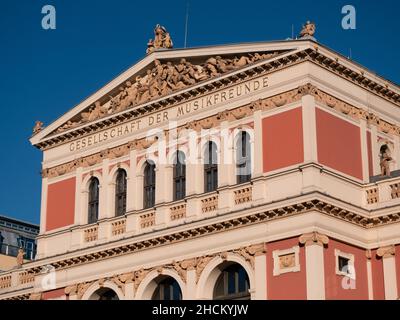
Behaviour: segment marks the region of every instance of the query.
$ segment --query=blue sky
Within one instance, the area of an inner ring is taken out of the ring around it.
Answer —
[[[2,136],[0,214],[39,223],[41,183],[41,152],[30,145],[28,139],[36,119],[49,124],[144,56],[148,39],[152,37],[155,24],[159,23],[165,26],[171,34],[175,47],[183,48],[185,17],[187,1],[143,1],[115,0],[111,1],[77,0],[62,1],[54,0],[2,0],[0,4],[0,103],[2,115],[1,130]],[[351,48],[352,58],[373,71],[395,82],[400,84],[400,65],[398,60],[400,47],[398,14],[400,7],[398,0],[329,1],[228,1],[190,0],[189,5],[188,47],[258,41],[282,40],[291,36],[293,24],[296,35],[306,20],[314,20],[317,26],[316,39],[324,44],[348,57]],[[47,4],[55,6],[57,14],[57,29],[48,31],[41,28],[41,8]],[[341,8],[347,4],[354,5],[357,15],[356,30],[344,30],[341,26]]]

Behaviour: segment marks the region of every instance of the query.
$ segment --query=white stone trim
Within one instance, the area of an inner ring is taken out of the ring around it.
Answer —
[[[299,250],[299,246],[294,246],[294,247],[282,250],[277,250],[273,251],[273,264],[274,266],[273,271],[273,275],[275,276],[279,276],[279,275],[291,272],[298,272],[300,271]],[[295,266],[282,269],[280,267],[280,257],[283,256],[288,255],[290,254],[294,254],[295,256]]]
[[[150,300],[158,284],[155,280],[161,276],[165,276],[170,277],[176,280],[180,287],[182,295],[182,300],[186,300],[187,293],[186,286],[185,282],[181,278],[175,270],[167,269],[162,269],[161,273],[156,270],[151,271],[140,283],[135,295],[135,300]]]
[[[85,292],[82,297],[81,300],[94,300],[93,294],[98,290],[102,288],[107,288],[113,290],[117,295],[120,300],[125,300],[125,296],[122,291],[114,282],[110,281],[105,281],[104,284],[100,285],[98,280],[96,282],[91,285]]]
[[[212,259],[206,266],[202,272],[198,281],[197,290],[197,298],[202,300],[207,299],[213,299],[213,293],[216,282],[221,272],[217,267],[221,264],[225,262],[232,262],[240,264],[245,270],[249,278],[249,284],[250,288],[249,290],[251,294],[251,299],[257,298],[257,292],[254,272],[251,266],[243,257],[236,254],[228,253],[226,259],[224,260],[219,256]],[[258,286],[263,286],[267,284],[258,284]]]

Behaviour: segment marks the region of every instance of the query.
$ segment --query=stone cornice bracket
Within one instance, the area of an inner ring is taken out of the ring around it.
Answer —
[[[377,251],[377,256],[383,258],[387,258],[391,257],[395,255],[395,246],[393,245],[389,245],[391,246],[380,247]]]
[[[371,249],[367,249],[365,253],[366,254],[366,258],[369,260],[373,259],[372,258],[372,250]]]
[[[31,293],[29,297],[29,300],[42,300],[42,293]]]
[[[318,245],[323,246],[328,244],[329,242],[329,238],[325,235],[321,234],[317,232],[314,232],[310,233],[304,234],[299,237],[299,243],[305,245],[305,246],[314,245]]]
[[[311,95],[318,95],[318,91],[317,87],[311,84],[312,83],[308,83],[304,85],[298,87],[298,93],[300,96]]]
[[[77,294],[78,285],[77,284],[73,284],[75,285],[72,285],[65,287],[64,292],[66,296],[75,295]]]

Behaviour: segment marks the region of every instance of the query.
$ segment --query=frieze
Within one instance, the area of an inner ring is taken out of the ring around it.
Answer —
[[[204,62],[200,64],[193,64],[183,58],[177,63],[169,62],[154,61],[154,67],[147,70],[145,75],[126,81],[124,85],[119,88],[119,93],[106,102],[97,101],[85,111],[80,114],[76,120],[69,120],[57,129],[55,133],[60,133],[79,126],[86,123],[91,122],[138,105],[144,104],[152,100],[158,99],[201,82],[206,81],[229,72],[242,68],[250,64],[277,56],[280,52],[273,52],[271,53],[257,53],[244,55],[230,59],[219,56],[209,58]]]
[[[100,278],[97,282],[100,287],[104,286],[106,281],[110,281],[117,285],[125,295],[125,284],[133,282],[135,290],[137,290],[141,283],[150,272],[156,271],[159,275],[164,274],[164,270],[171,269],[175,271],[183,281],[185,284],[187,281],[187,271],[196,270],[196,283],[197,283],[203,270],[210,261],[216,257],[221,257],[223,261],[228,259],[228,254],[237,254],[243,257],[252,267],[254,270],[254,257],[265,253],[265,245],[262,243],[245,247],[244,247],[223,252],[220,252],[209,255],[187,259],[180,261],[174,261],[169,264],[156,266],[151,268],[141,268],[137,270],[119,275],[112,276],[110,277]],[[92,281],[90,282],[85,282],[72,285],[65,288],[64,291],[67,296],[76,295],[78,299],[82,299],[83,295],[90,286],[97,281]]]

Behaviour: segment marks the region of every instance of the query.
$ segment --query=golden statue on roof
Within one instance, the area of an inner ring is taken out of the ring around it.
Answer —
[[[152,53],[155,49],[169,49],[173,48],[173,43],[169,33],[167,32],[166,28],[162,26],[158,23],[154,29],[154,40],[152,39],[151,38],[147,44],[147,48],[146,53],[148,54]]]
[[[307,21],[303,26],[303,27],[300,33],[300,37],[302,38],[309,37],[313,37],[316,31],[316,26],[314,22]]]

